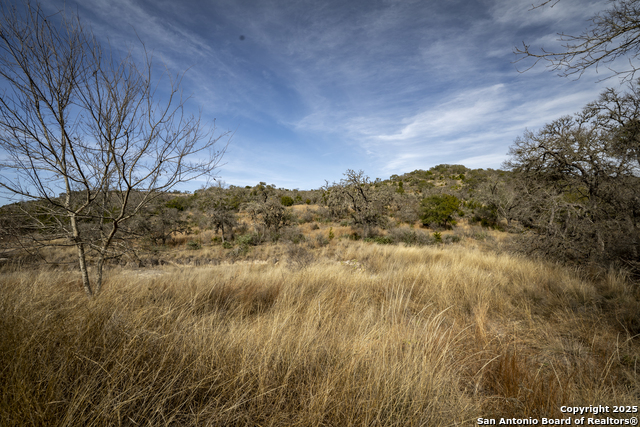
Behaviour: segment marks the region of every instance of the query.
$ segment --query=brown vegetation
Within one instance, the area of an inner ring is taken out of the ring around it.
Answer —
[[[640,331],[638,290],[618,271],[590,278],[588,272],[474,248],[476,239],[448,246],[406,247],[335,239],[325,246],[271,244],[250,262],[199,267],[158,266],[151,270],[112,269],[100,296],[89,300],[82,292],[80,274],[56,270],[5,270],[0,280],[0,367],[0,419],[6,425],[471,425],[479,417],[560,417],[559,406],[636,404],[640,386],[637,335]],[[314,254],[310,263],[255,259],[285,254],[292,245]]]

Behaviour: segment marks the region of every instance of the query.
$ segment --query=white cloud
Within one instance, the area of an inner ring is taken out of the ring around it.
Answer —
[[[491,168],[495,169],[500,168],[501,164],[507,158],[506,154],[499,153],[495,154],[489,154],[465,158],[460,159],[457,163],[462,164],[467,167],[473,169],[480,168],[484,169]]]
[[[389,135],[378,135],[377,138],[383,141],[400,141],[414,139],[418,137],[425,138],[443,137],[458,132],[463,132],[479,126],[486,125],[488,116],[494,116],[505,107],[504,88],[504,84],[497,84],[487,88],[476,89],[468,93],[461,93],[452,100],[431,108],[403,121],[407,123],[400,132]]]

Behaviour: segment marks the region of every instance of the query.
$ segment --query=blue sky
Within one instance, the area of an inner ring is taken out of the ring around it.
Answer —
[[[217,130],[235,132],[218,177],[226,183],[245,186],[264,181],[277,187],[311,189],[341,178],[345,169],[361,169],[372,178],[430,168],[440,163],[461,164],[471,168],[499,168],[511,143],[528,128],[533,130],[558,117],[579,111],[586,103],[595,99],[604,87],[620,85],[616,78],[603,81],[607,70],[590,70],[579,81],[559,77],[541,65],[525,73],[517,72],[528,64],[514,64],[513,46],[523,43],[550,48],[557,45],[557,32],[577,34],[586,28],[588,19],[608,5],[606,1],[562,0],[552,8],[531,9],[532,0],[477,0],[403,1],[217,0],[117,0],[47,1],[44,7],[77,10],[82,20],[104,44],[108,41],[115,49],[140,49],[140,38],[153,53],[155,63],[165,65],[174,72],[188,69],[184,82],[185,93],[192,95],[189,105],[194,111],[201,107],[204,121],[216,120]],[[203,182],[194,182],[182,189],[197,189]]]

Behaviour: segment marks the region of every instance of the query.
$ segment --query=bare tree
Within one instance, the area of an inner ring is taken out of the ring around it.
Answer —
[[[239,200],[233,200],[231,192],[227,189],[223,183],[218,181],[216,186],[207,189],[200,198],[199,207],[206,215],[201,222],[206,226],[212,226],[216,233],[221,230],[222,240],[223,244],[226,238],[230,239],[234,238],[233,228],[238,225],[236,215],[239,205]]]
[[[611,7],[591,18],[589,27],[581,34],[576,36],[560,33],[559,39],[562,43],[562,49],[557,51],[550,51],[543,48],[539,50],[533,50],[530,45],[523,43],[521,47],[516,47],[514,51],[519,58],[518,61],[531,57],[535,62],[529,69],[540,61],[546,61],[551,70],[559,71],[561,76],[575,76],[580,77],[588,68],[605,66],[624,80],[633,80],[638,69],[637,60],[640,53],[640,3],[636,0],[610,0]],[[621,69],[612,68],[613,62],[620,58],[626,58],[629,65]],[[560,0],[546,0],[534,8],[550,5],[552,8]]]
[[[376,227],[386,226],[386,208],[392,201],[393,193],[384,189],[376,190],[374,184],[364,172],[348,169],[344,174],[345,178],[338,183],[328,184],[324,188],[324,201],[336,217],[347,213],[351,216],[353,224],[361,231],[364,237],[376,234]]]
[[[264,226],[265,229],[278,233],[282,228],[288,226],[293,219],[292,214],[284,207],[280,201],[273,197],[271,197],[265,202],[249,202],[244,206],[244,210],[248,213],[254,224]]]
[[[480,186],[479,193],[479,200],[488,206],[487,207],[495,212],[499,219],[505,219],[509,228],[512,221],[516,216],[516,212],[519,207],[521,200],[516,186],[513,180],[501,179],[495,176],[493,176]]]
[[[188,233],[190,230],[188,218],[183,206],[178,203],[172,203],[175,199],[168,201],[165,197],[155,199],[138,212],[136,216],[126,223],[122,228],[125,235],[134,237],[139,241],[165,245],[172,237],[176,233]]]
[[[173,77],[167,73],[156,80],[150,56],[146,54],[141,65],[130,55],[119,58],[112,50],[103,50],[91,33],[83,28],[77,16],[67,15],[46,16],[40,7],[26,3],[23,11],[1,5],[0,30],[0,78],[5,89],[0,95],[0,146],[3,152],[0,167],[0,187],[6,195],[38,203],[51,220],[42,225],[41,214],[24,214],[42,230],[55,230],[46,234],[32,233],[30,237],[43,243],[51,243],[55,238],[64,237],[76,248],[85,291],[90,296],[100,291],[104,263],[113,253],[122,234],[122,226],[155,198],[180,183],[211,174],[218,166],[227,146],[216,150],[218,142],[229,133],[214,136],[214,128],[203,127],[199,117],[185,113],[185,100],[180,93],[182,75]],[[92,287],[87,265],[89,250],[96,264],[95,282]]]

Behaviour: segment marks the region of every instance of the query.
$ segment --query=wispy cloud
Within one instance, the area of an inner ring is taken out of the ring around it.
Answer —
[[[520,75],[513,63],[513,48],[524,40],[536,46],[557,46],[557,32],[580,33],[590,17],[608,5],[607,0],[563,0],[555,6],[530,11],[531,1],[494,0],[406,1],[217,0],[211,2],[187,0],[181,2],[134,0],[66,2],[68,8],[78,9],[96,33],[120,47],[138,46],[137,34],[160,61],[174,70],[190,68],[185,81],[187,93],[203,108],[205,119],[215,119],[222,130],[237,129],[222,175],[229,184],[265,181],[301,188],[340,178],[340,168],[362,168],[373,177],[446,163],[460,163],[476,167],[499,167],[512,140],[527,128],[536,128],[560,115],[575,113],[608,83],[593,84],[600,76],[591,71],[578,82],[559,78],[539,67]],[[51,3],[62,8],[62,0]]]
[[[448,136],[460,132],[464,132],[486,126],[489,118],[500,114],[505,107],[504,90],[504,84],[497,84],[490,87],[476,89],[472,91],[459,94],[452,100],[432,107],[410,118],[402,120],[406,123],[400,131],[393,134],[384,134],[378,135],[378,139],[389,142],[400,141],[410,141],[419,138],[434,138]]]

